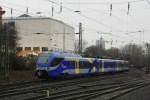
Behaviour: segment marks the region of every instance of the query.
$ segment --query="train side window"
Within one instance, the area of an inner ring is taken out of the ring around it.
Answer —
[[[124,67],[124,64],[121,62],[119,62],[118,65],[118,67]]]
[[[63,58],[55,58],[51,63],[51,67],[55,67],[57,65],[63,60],[65,59]]]
[[[88,68],[92,66],[92,64],[87,61],[80,61],[79,64],[80,68],[84,69]]]
[[[110,68],[115,67],[115,62],[104,62],[104,66]]]

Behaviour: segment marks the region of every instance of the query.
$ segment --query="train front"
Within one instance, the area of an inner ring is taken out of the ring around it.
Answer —
[[[48,76],[49,62],[49,58],[50,60],[51,53],[40,53],[36,62],[36,76],[40,78],[44,78]]]

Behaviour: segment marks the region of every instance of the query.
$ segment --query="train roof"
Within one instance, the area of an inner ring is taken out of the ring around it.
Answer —
[[[91,62],[96,58],[81,58],[69,57],[65,57],[65,60],[74,61],[87,61]]]
[[[78,58],[79,56],[79,58],[83,57],[78,54],[72,53],[61,52],[57,52],[51,51],[53,52],[48,52],[40,53],[39,56],[51,56],[49,55],[56,57],[71,57]]]
[[[97,59],[100,60],[104,61],[117,62],[129,62],[125,60],[120,60],[110,59]]]
[[[71,57],[65,57],[65,60],[74,60],[72,61],[76,60],[80,60],[82,61],[89,60],[93,60],[97,58],[83,58]],[[111,62],[129,62],[124,60],[120,60],[108,59],[98,59],[98,60]]]

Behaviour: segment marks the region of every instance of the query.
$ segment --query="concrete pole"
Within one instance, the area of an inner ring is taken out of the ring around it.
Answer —
[[[79,23],[79,53],[82,53],[82,23]]]

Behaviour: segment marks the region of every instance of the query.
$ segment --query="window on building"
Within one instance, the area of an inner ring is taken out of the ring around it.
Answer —
[[[33,47],[33,51],[40,51],[40,47]]]
[[[17,47],[16,50],[18,52],[22,51],[24,49],[21,47]]]
[[[25,47],[25,51],[31,51],[31,47]]]
[[[42,47],[42,51],[48,51],[48,47]]]

